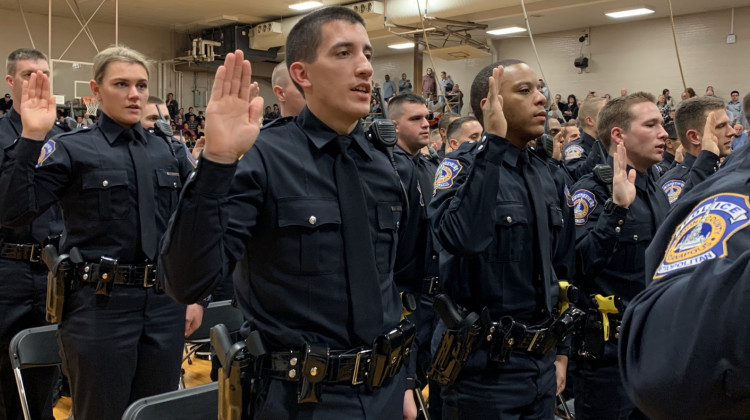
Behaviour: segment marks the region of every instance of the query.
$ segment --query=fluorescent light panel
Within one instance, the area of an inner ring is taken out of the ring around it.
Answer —
[[[516,33],[525,32],[526,30],[527,29],[516,26],[511,26],[513,27],[509,27],[492,30],[487,31],[486,33],[492,35],[504,35]]]
[[[654,13],[654,10],[644,7],[640,7],[642,8],[638,8],[613,12],[605,13],[606,16],[613,18],[625,18],[649,14]]]
[[[407,49],[415,47],[413,42],[408,42],[406,43],[401,43],[388,45],[389,48],[396,49]]]
[[[293,4],[287,6],[291,9],[301,11],[313,9],[319,7],[323,5],[321,2],[315,1],[307,1],[299,3]]]

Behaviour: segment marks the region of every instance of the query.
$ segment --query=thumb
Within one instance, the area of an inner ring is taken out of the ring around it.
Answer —
[[[630,169],[628,172],[628,181],[630,184],[634,184],[636,179],[636,173],[634,169]]]

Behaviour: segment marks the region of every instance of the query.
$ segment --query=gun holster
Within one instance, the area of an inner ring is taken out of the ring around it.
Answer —
[[[602,314],[596,307],[592,307],[587,310],[583,331],[583,340],[581,353],[584,357],[599,358],[603,356],[604,352],[604,346],[605,342],[604,337],[604,326],[602,320]]]
[[[316,403],[320,401],[322,382],[326,375],[329,361],[330,351],[328,346],[324,345],[315,345],[306,343],[303,348],[302,352],[303,358],[301,362],[301,375],[298,387],[297,397],[298,403]]]
[[[98,270],[92,273],[98,280],[96,287],[95,294],[106,296],[110,296],[113,288],[118,267],[118,259],[109,257],[102,256],[100,259]]]
[[[216,358],[219,362],[218,379],[219,394],[218,415],[218,420],[241,420],[244,407],[254,408],[254,404],[251,404],[261,388],[260,379],[252,376],[248,371],[259,371],[255,369],[245,369],[258,361],[250,354],[243,342],[231,344],[231,337],[226,327],[222,323],[211,328],[211,345],[216,352]],[[251,392],[243,392],[243,389],[249,389]]]
[[[42,260],[49,270],[47,282],[46,315],[47,322],[54,323],[58,323],[62,320],[64,303],[67,290],[66,283],[66,271],[70,270],[69,258],[68,254],[58,255],[56,246],[51,244],[44,247],[42,254]]]
[[[372,354],[372,359],[366,382],[366,386],[369,391],[381,386],[385,380],[393,377],[397,374],[403,363],[409,360],[409,356],[414,339],[415,333],[415,325],[409,321],[404,319],[394,328],[388,332],[379,336],[374,340]]]
[[[483,328],[478,314],[472,312],[464,318],[458,329],[449,329],[444,333],[439,346],[436,352],[428,376],[443,385],[449,385],[455,382],[456,379],[467,362],[470,354],[478,347],[480,340],[480,335]]]

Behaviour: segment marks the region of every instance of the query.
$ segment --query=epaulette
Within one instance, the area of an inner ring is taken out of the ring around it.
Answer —
[[[276,126],[280,126],[285,124],[293,120],[295,116],[288,116],[286,117],[281,117],[269,122],[261,127],[261,130],[272,127]]]
[[[86,126],[88,127],[83,127],[77,128],[68,132],[64,132],[56,135],[55,138],[60,138],[76,134],[84,131],[88,131],[92,129],[94,127],[92,126]]]

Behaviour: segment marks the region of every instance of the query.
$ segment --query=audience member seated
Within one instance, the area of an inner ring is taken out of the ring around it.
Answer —
[[[578,117],[578,112],[579,108],[576,96],[572,94],[570,94],[567,99],[568,103],[566,104],[565,108],[561,110],[563,114],[566,121],[569,121]]]

